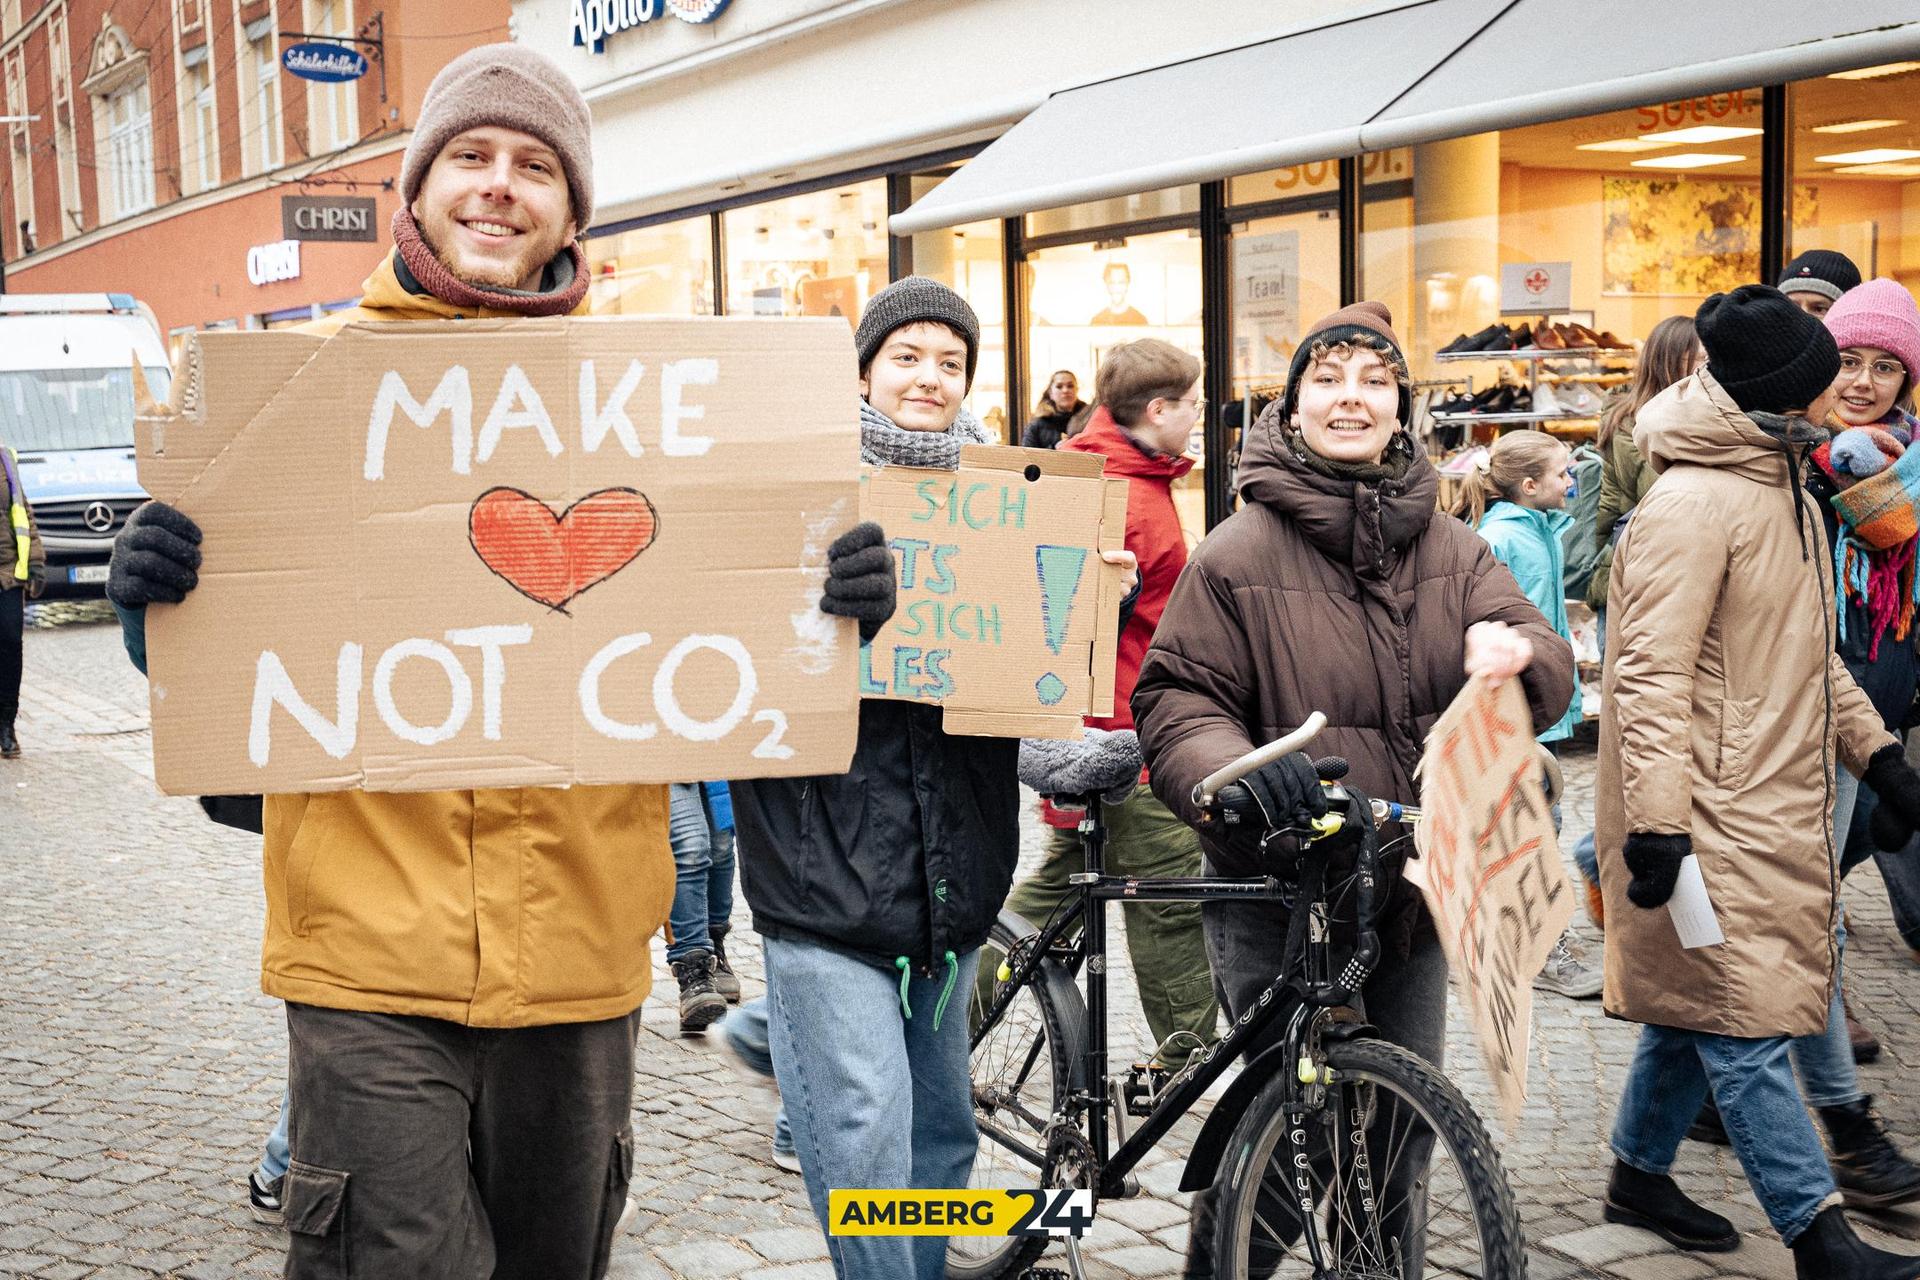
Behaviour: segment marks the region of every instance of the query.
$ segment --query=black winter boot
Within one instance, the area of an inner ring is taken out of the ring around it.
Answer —
[[[1893,1254],[1870,1246],[1856,1236],[1839,1206],[1830,1206],[1820,1211],[1809,1227],[1791,1244],[1799,1280],[1920,1280],[1920,1257]]]
[[[1920,1166],[1904,1157],[1889,1139],[1879,1118],[1873,1111],[1870,1096],[1850,1105],[1816,1108],[1829,1135],[1832,1173],[1846,1203],[1850,1207],[1880,1209],[1920,1200]]]
[[[1712,1145],[1731,1146],[1730,1140],[1725,1130],[1723,1121],[1713,1097],[1709,1095],[1685,1135],[1688,1139]]]
[[[697,950],[672,963],[671,967],[680,988],[680,1028],[683,1035],[704,1033],[705,1029],[725,1015],[727,1008],[726,1001],[715,988],[712,978],[713,957],[709,951]]]
[[[742,996],[741,985],[738,976],[730,967],[724,949],[724,942],[731,926],[720,926],[709,928],[713,954],[711,978],[714,987],[724,998],[728,1004],[740,1004]]]
[[[1670,1176],[1650,1174],[1616,1159],[1603,1204],[1603,1216],[1607,1221],[1649,1230],[1682,1249],[1701,1252],[1729,1252],[1739,1247],[1740,1236],[1729,1220],[1702,1207],[1685,1195]]]
[[[21,752],[13,721],[10,719],[0,723],[0,758],[9,759],[19,758]]]

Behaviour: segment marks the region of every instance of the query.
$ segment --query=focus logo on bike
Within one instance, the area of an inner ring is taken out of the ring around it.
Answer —
[[[836,1189],[829,1192],[829,1234],[840,1236],[1083,1236],[1094,1222],[1092,1194],[1089,1190],[1049,1189],[984,1190],[980,1189],[942,1190]]]

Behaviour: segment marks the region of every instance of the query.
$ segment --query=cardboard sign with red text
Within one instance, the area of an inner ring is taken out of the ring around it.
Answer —
[[[199,585],[180,606],[151,606],[147,619],[156,781],[169,793],[403,790],[692,780],[840,772],[850,761],[857,727],[858,639],[854,624],[817,611],[828,544],[858,519],[858,435],[853,353],[844,321],[617,317],[352,324],[330,338],[297,332],[200,334],[190,344],[167,407],[144,406],[136,427],[141,484],[197,521],[205,534]]]
[[[939,703],[947,733],[984,736],[1075,738],[1086,715],[1112,715],[1122,569],[1102,561],[1100,552],[1124,548],[1127,481],[1103,478],[1104,460],[1100,455],[968,444],[955,471],[888,466],[867,472],[863,483],[862,516],[883,526],[895,556],[899,603],[894,617],[862,652],[861,693],[870,697]]]
[[[1406,876],[1422,890],[1463,1002],[1468,1007],[1508,1133],[1513,1133],[1526,1095],[1532,981],[1573,913],[1573,891],[1559,853],[1530,714],[1517,678],[1494,687],[1475,677],[1457,697],[1430,732],[1418,772],[1423,818],[1415,828],[1418,858],[1407,861]]]

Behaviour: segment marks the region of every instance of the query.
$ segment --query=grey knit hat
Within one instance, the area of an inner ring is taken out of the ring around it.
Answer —
[[[499,43],[477,47],[451,60],[434,78],[426,92],[402,166],[401,197],[409,206],[416,197],[432,164],[447,143],[465,130],[487,126],[510,128],[538,138],[556,151],[571,191],[573,221],[582,229],[590,224],[593,207],[591,115],[584,97],[555,63],[524,45]]]
[[[859,369],[864,373],[891,333],[906,325],[929,320],[947,325],[961,335],[967,349],[966,382],[970,390],[977,364],[981,325],[974,310],[957,292],[937,281],[917,275],[898,280],[874,296],[867,305],[854,335]]]

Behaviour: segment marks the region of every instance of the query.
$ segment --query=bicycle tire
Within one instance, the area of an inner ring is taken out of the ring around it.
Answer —
[[[1457,1088],[1439,1070],[1404,1048],[1372,1037],[1331,1044],[1325,1056],[1336,1077],[1328,1095],[1330,1106],[1345,1098],[1359,1099],[1355,1086],[1387,1091],[1426,1124],[1437,1147],[1444,1146],[1456,1172],[1450,1177],[1426,1172],[1418,1181],[1424,1198],[1438,1181],[1457,1182],[1466,1199],[1481,1257],[1475,1268],[1454,1271],[1444,1255],[1435,1264],[1431,1241],[1421,1232],[1421,1274],[1469,1274],[1489,1280],[1525,1280],[1525,1242],[1513,1194],[1489,1133]],[[1215,1273],[1220,1280],[1248,1280],[1260,1276],[1296,1274],[1286,1266],[1274,1264],[1270,1251],[1257,1267],[1252,1260],[1263,1177],[1278,1167],[1276,1156],[1289,1121],[1285,1110],[1299,1086],[1279,1077],[1263,1087],[1237,1125],[1217,1179],[1219,1197],[1214,1226]],[[1397,1260],[1379,1257],[1364,1243],[1355,1248],[1370,1257],[1336,1265],[1333,1275],[1389,1280],[1402,1274]],[[1289,1188],[1284,1205],[1271,1198],[1266,1206],[1281,1227],[1299,1227],[1299,1211]],[[1304,1266],[1305,1249],[1278,1243],[1289,1266]],[[1333,1213],[1329,1188],[1319,1187],[1316,1217]],[[1378,1093],[1372,1093],[1369,1143],[1381,1113]],[[1272,1232],[1275,1222],[1262,1215],[1259,1228]],[[1391,1169],[1381,1176],[1383,1201]],[[1370,1214],[1375,1204],[1365,1200],[1363,1213]],[[1337,1152],[1328,1163],[1340,1164]]]
[[[971,1181],[974,1186],[1043,1187],[1051,1177],[1044,1129],[1034,1125],[1058,1114],[1081,1069],[1087,1013],[1080,992],[1062,964],[1051,959],[1042,962],[999,1016],[990,1024],[974,1027],[983,999],[997,990],[997,966],[1016,944],[1038,933],[1034,926],[1014,913],[1002,911],[979,955],[980,982],[969,996],[969,1023],[972,1041],[970,1071],[975,1119],[983,1134]],[[997,1280],[1019,1276],[1047,1247],[1045,1238],[953,1237],[947,1251],[948,1280]],[[1017,1125],[1043,1158],[1027,1161],[989,1136],[996,1131],[1012,1133]],[[1037,1035],[1046,1075],[1030,1073],[1015,1085],[1005,1073],[1023,1065]],[[982,1157],[998,1157],[1003,1163],[982,1164]]]

